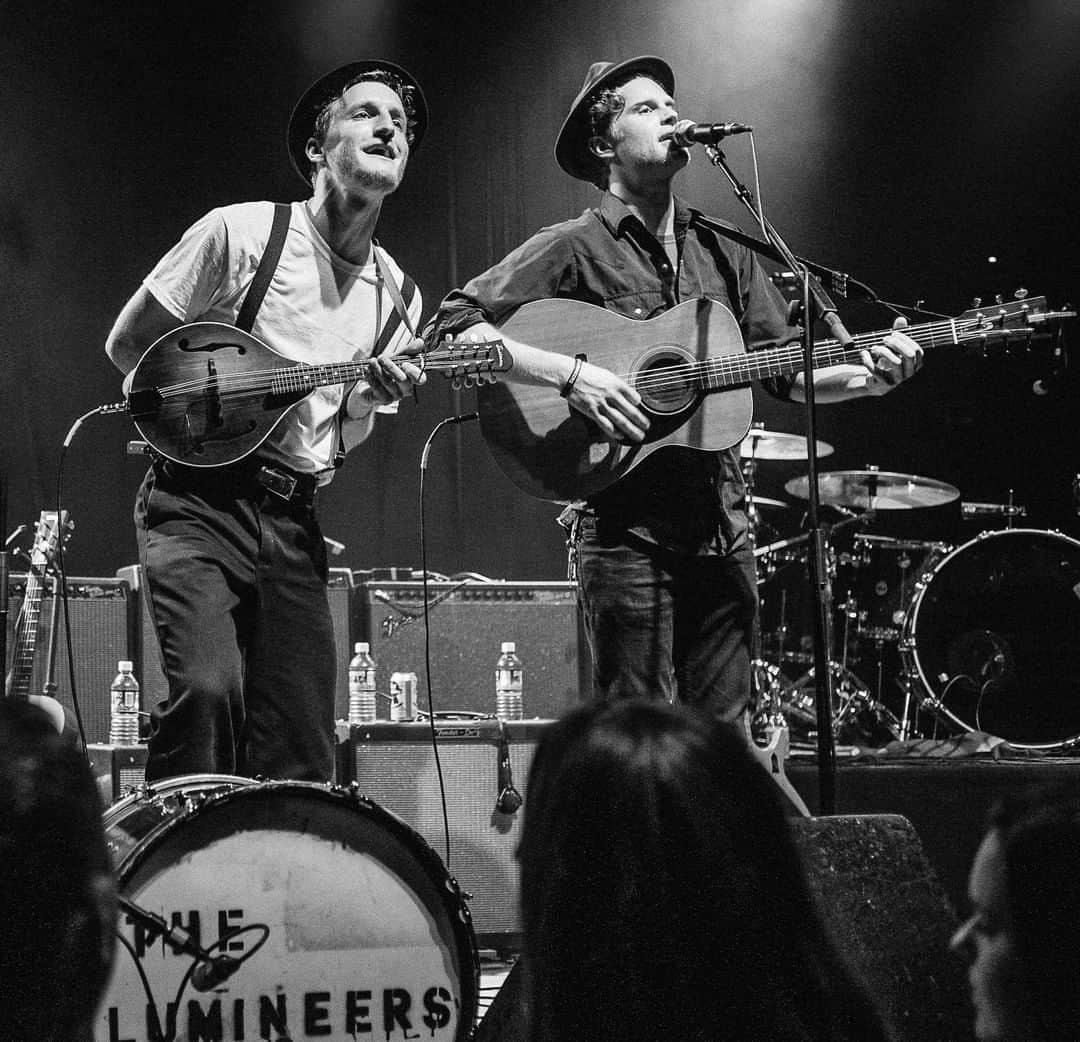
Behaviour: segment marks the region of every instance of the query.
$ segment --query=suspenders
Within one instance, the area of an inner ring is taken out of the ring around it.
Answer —
[[[246,332],[250,332],[280,259],[290,222],[291,208],[290,203],[276,203],[270,235],[254,277],[245,296],[236,320],[236,326]],[[377,294],[381,299],[381,289],[384,283],[394,305],[394,312],[381,328],[370,353],[371,357],[381,354],[387,348],[403,322],[411,334],[416,335],[416,330],[407,312],[417,290],[414,280],[406,274],[400,288],[382,255],[381,247],[372,242],[378,276]],[[343,399],[339,417],[339,430],[338,447],[333,464],[335,469],[344,461],[345,451],[341,429],[346,403]]]

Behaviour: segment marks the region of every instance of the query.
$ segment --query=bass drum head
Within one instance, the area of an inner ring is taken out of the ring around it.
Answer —
[[[95,1030],[100,1041],[155,1038],[148,1025],[148,1003],[165,1023],[166,1006],[178,1000],[175,1038],[243,1039],[315,1037],[344,1042],[359,1038],[465,1040],[474,1025],[478,994],[478,953],[469,915],[460,891],[433,850],[403,821],[369,801],[321,784],[294,782],[253,783],[219,776],[175,780],[163,791],[153,789],[110,811],[106,835],[122,853],[117,866],[121,893],[145,909],[187,930],[202,947],[243,962],[226,981],[202,993],[193,988],[190,956],[177,955],[122,914],[119,931],[131,949],[121,948]]]
[[[956,549],[922,583],[905,626],[905,649],[911,672],[930,695],[929,708],[966,730],[988,732],[1022,748],[1066,749],[1080,742],[1080,542],[1054,532],[1019,529],[984,534]]]

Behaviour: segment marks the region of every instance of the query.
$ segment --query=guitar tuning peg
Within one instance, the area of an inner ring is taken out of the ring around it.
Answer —
[[[1000,292],[994,296],[995,303],[999,305],[1003,304],[1004,300],[1003,296]]]
[[[977,296],[972,298],[972,308],[978,308],[982,306],[983,298]]]
[[[461,390],[462,388],[461,377],[455,375],[450,378],[450,385],[453,390]]]
[[[1014,295],[1015,300],[1022,300],[1026,299],[1030,292],[1026,289],[1021,287],[1015,290]]]

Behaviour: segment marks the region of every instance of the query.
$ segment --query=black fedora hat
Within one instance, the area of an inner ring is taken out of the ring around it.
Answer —
[[[583,86],[574,100],[557,138],[555,146],[555,157],[561,168],[573,177],[595,183],[603,168],[601,160],[590,152],[588,145],[591,131],[587,100],[596,92],[615,82],[641,75],[656,81],[670,94],[674,94],[674,75],[669,65],[660,58],[652,56],[640,56],[619,63],[595,62],[589,69]]]
[[[315,120],[327,102],[341,94],[347,84],[360,81],[365,73],[380,71],[388,73],[400,79],[413,92],[413,137],[409,149],[416,150],[427,128],[428,112],[426,100],[417,80],[402,67],[383,59],[367,59],[348,63],[324,75],[307,89],[296,104],[289,120],[287,138],[289,153],[294,167],[305,182],[310,184],[310,162],[306,154],[306,146],[313,133]]]

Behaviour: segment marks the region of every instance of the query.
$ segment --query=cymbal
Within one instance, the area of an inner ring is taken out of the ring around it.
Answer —
[[[956,487],[934,479],[917,475],[869,470],[818,473],[819,499],[824,504],[837,505],[860,509],[892,510],[940,506],[956,500],[960,494]],[[789,494],[805,500],[809,495],[809,478],[805,475],[789,480],[784,488]]]
[[[791,504],[774,498],[755,495],[752,498],[753,504],[758,507],[789,508]],[[748,503],[751,497],[748,496]]]
[[[740,446],[741,455],[746,459],[765,460],[798,460],[807,458],[806,439],[801,435],[766,430],[762,428],[752,428],[745,437]],[[815,444],[818,458],[832,454],[834,450],[832,445],[820,440]]]

